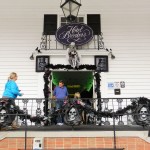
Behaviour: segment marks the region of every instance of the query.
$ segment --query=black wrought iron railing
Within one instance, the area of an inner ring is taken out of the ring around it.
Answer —
[[[67,46],[65,45],[60,44],[56,39],[54,35],[43,35],[41,39],[40,48],[42,50],[66,50],[67,48]],[[104,44],[102,35],[94,35],[92,40],[88,43],[84,45],[80,46],[77,46],[77,49],[81,50],[80,49],[84,50],[99,49],[97,50],[102,49],[104,48]]]
[[[100,98],[102,99],[94,98],[90,98],[82,99],[83,104],[75,104],[78,105],[76,106],[81,105],[79,109],[79,107],[77,107],[81,113],[82,109],[86,114],[86,124],[101,125],[101,126],[105,125],[110,126],[108,125],[113,125],[113,115],[115,118],[115,124],[118,125],[133,125],[137,124],[138,125],[145,126],[149,125],[150,121],[149,113],[150,113],[149,107],[150,105],[149,99],[142,97],[139,98]],[[42,121],[45,119],[49,119],[53,118],[57,116],[57,113],[55,112],[56,100],[52,99],[38,98],[24,98],[20,99],[16,99],[15,102],[16,106],[20,107],[8,106],[11,107],[12,111],[7,111],[8,107],[7,108],[5,104],[1,103],[3,99],[0,99],[0,124],[3,124],[5,116],[11,112],[11,115],[22,116],[26,116],[28,125],[32,126],[36,125],[35,120],[40,118],[41,120],[38,121],[38,126],[43,126]],[[66,110],[61,112],[65,114],[67,108],[69,116],[69,109],[71,109],[72,105],[72,100],[74,99],[69,99],[64,104],[65,108],[62,109]],[[53,124],[54,124],[52,119],[48,125]],[[19,111],[17,110],[19,107]],[[20,119],[18,116],[19,120],[20,120],[21,116]]]
[[[134,126],[135,124],[140,126],[145,127],[150,125],[150,100],[144,97],[140,97],[138,98],[100,98],[102,99],[94,98],[88,98],[80,100],[78,99],[66,99],[63,106],[61,110],[56,110],[55,108],[57,101],[53,99],[37,98],[24,98],[15,100],[15,105],[8,105],[12,99],[0,99],[0,129],[6,128],[7,125],[5,123],[7,122],[8,116],[14,116],[16,117],[15,121],[22,126],[23,126],[23,130],[25,134],[25,140],[24,149],[27,150],[27,132],[31,126],[37,126],[39,127],[44,126],[49,126],[54,125],[54,118],[63,113],[65,124],[71,126],[82,125],[82,121],[78,115],[82,111],[84,111],[88,117],[88,120],[86,126],[91,125],[108,126],[112,125],[113,136],[114,142],[114,149],[117,150],[116,145],[116,126],[132,125]],[[12,124],[8,124],[8,126],[12,126]],[[9,128],[5,129],[9,131]]]

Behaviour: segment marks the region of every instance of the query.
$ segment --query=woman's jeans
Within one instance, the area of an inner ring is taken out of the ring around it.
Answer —
[[[60,110],[62,107],[64,103],[64,100],[60,99],[62,100],[58,99],[56,101],[56,111],[58,111],[58,115],[56,119],[57,121],[57,123],[63,123],[63,115],[61,111]]]

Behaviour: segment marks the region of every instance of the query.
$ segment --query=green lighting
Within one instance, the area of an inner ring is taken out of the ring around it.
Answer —
[[[89,71],[55,71],[53,72],[52,73],[52,82],[56,87],[61,79],[62,80],[63,80],[65,85],[68,89],[69,94],[73,95],[76,92],[80,92],[84,89],[88,90],[89,92],[93,85],[93,72]]]

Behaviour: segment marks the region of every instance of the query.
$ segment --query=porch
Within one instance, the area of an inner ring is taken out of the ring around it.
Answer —
[[[0,131],[0,150],[12,150],[12,149],[16,150],[21,149],[27,150],[33,148],[34,139],[39,138],[43,140],[44,150],[65,149],[84,149],[84,150],[88,149],[111,150],[123,150],[124,148],[128,150],[149,150],[150,147],[149,126],[144,126],[136,124],[135,120],[131,120],[131,112],[127,112],[129,113],[120,114],[121,117],[118,118],[114,117],[110,118],[106,116],[101,118],[101,124],[97,124],[97,121],[92,122],[88,122],[88,124],[81,124],[77,126],[71,126],[65,125],[59,126],[54,124],[48,125],[43,125],[40,121],[38,124],[25,119],[21,124],[20,128],[14,129],[10,128],[10,129]],[[23,110],[25,114],[17,114],[20,115],[25,115],[29,114],[33,116],[44,117],[44,113],[43,108],[45,99],[30,99],[24,98],[22,99],[16,99],[16,104]],[[120,113],[117,111],[126,108],[131,105],[132,101],[139,101],[139,98],[101,98],[101,99],[102,112],[107,112],[113,107],[112,112]],[[89,100],[93,103],[93,106],[97,106],[99,99],[93,99],[93,98]],[[53,102],[50,98],[48,101],[48,106]],[[18,118],[18,124],[20,121]],[[48,116],[50,115],[48,112]]]

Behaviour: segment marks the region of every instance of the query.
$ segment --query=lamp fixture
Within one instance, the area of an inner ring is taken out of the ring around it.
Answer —
[[[115,55],[112,53],[112,49],[109,50],[108,48],[104,49],[108,52],[108,55],[110,55],[111,59],[115,59]]]
[[[40,49],[38,49],[38,47],[34,50],[37,51],[39,53],[41,53]]]
[[[34,55],[37,53],[42,53],[40,49],[38,47],[34,50],[36,51],[34,53],[33,51],[30,57],[29,56],[30,60],[34,60]]]
[[[115,55],[112,53],[112,49],[110,49],[110,51],[111,59],[115,59]]]
[[[34,60],[33,52],[31,56],[30,55],[30,60]]]
[[[81,1],[82,0],[80,0],[76,1],[78,0],[61,0],[61,4],[60,7],[62,10],[67,21],[68,20],[70,22],[74,22],[76,19],[78,15],[79,10],[81,5]],[[80,1],[79,3],[78,1]]]

